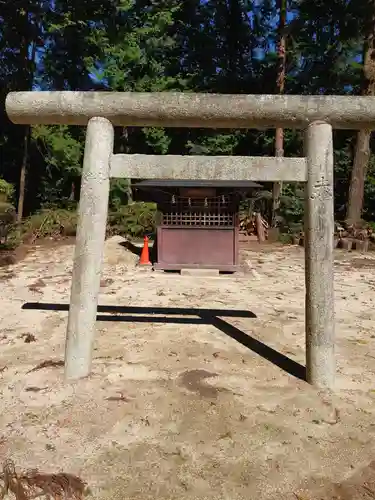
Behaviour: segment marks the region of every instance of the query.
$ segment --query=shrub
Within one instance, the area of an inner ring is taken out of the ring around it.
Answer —
[[[12,199],[12,198],[14,194],[14,186],[3,179],[0,178],[0,202],[7,202]]]
[[[22,227],[22,231],[23,239],[29,239],[34,242],[36,239],[48,237],[56,238],[64,236],[73,236],[76,234],[77,220],[77,212],[78,211],[66,208],[43,208],[43,209],[32,215],[25,220]]]
[[[0,244],[2,249],[11,247],[13,248],[17,246],[14,241],[12,243],[12,238],[11,236],[14,231],[15,215],[15,211],[14,206],[9,203],[0,201]]]
[[[10,202],[13,196],[14,192],[14,187],[10,184],[4,180],[0,178],[0,245],[2,249],[14,248],[17,246],[17,242],[11,236],[13,232],[14,225],[15,219],[15,208]]]
[[[0,231],[0,243],[2,249],[13,249],[23,242],[33,242],[41,238],[58,238],[70,236],[75,236],[78,219],[78,213],[76,203],[72,202],[65,202],[63,208],[53,205],[44,205],[42,209],[24,220],[21,227],[15,227],[13,218],[8,214],[7,216],[9,220],[6,235],[2,237],[5,233]],[[107,234],[112,235],[117,234],[123,236],[142,237],[146,234],[151,235],[155,232],[156,219],[157,215],[156,204],[139,202],[127,205],[120,205],[114,208],[109,212],[108,219]],[[0,203],[0,230],[1,228],[1,206],[3,205],[15,209],[8,203]]]
[[[145,234],[152,235],[155,231],[157,213],[156,204],[143,202],[131,203],[133,204],[119,206],[116,210],[111,211],[108,218],[109,232],[112,234],[118,234],[123,236],[140,237],[144,236]]]

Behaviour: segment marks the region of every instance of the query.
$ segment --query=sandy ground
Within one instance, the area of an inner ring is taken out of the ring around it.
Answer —
[[[45,360],[63,361],[67,313],[65,307],[69,299],[73,247],[37,248],[22,262],[0,270],[0,376],[1,380],[0,459],[12,458],[21,469],[38,468],[46,472],[69,471],[82,477],[89,485],[95,498],[112,500],[283,499],[375,498],[375,455],[375,376],[375,255],[337,252],[335,272],[338,376],[335,395],[321,394],[304,382],[304,287],[303,250],[293,246],[246,253],[243,258],[251,260],[259,276],[201,278],[159,274],[135,268],[136,257],[122,247],[116,238],[107,241],[100,304],[115,307],[114,313],[104,307],[99,313],[92,376],[75,384],[64,384],[62,365],[30,371]],[[345,482],[339,491],[332,484]],[[191,309],[207,309],[200,313]]]

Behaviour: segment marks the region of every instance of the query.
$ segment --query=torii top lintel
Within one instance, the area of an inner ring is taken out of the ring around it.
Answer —
[[[310,122],[323,121],[331,124],[334,128],[347,129],[375,129],[375,97],[365,96],[280,95],[245,95],[163,92],[159,93],[68,91],[27,91],[23,92],[11,92],[6,98],[6,112],[14,124],[49,124],[86,125],[91,117],[105,117],[116,126],[148,126],[226,128],[273,128],[280,127],[296,129],[304,129]]]

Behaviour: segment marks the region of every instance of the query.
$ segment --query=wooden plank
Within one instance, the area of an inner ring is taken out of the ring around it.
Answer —
[[[156,179],[207,180],[273,182],[278,181],[287,182],[292,181],[303,182],[307,180],[306,158],[247,157],[237,156],[189,156],[167,155],[136,155],[117,154],[112,156],[110,162],[110,176],[115,178]]]

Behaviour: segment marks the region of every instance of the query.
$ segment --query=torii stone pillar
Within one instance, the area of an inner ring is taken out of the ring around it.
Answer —
[[[91,370],[92,350],[95,336],[98,296],[100,288],[101,272],[106,231],[110,183],[110,158],[113,152],[114,134],[114,127],[106,118],[94,117],[89,120],[86,135],[78,219],[70,302],[67,331],[65,354],[65,374],[67,379],[76,379],[87,376]]]
[[[334,334],[333,255],[334,214],[333,209],[333,164],[332,127],[348,129],[375,129],[375,99],[371,97],[338,96],[232,95],[164,93],[47,92],[18,92],[7,95],[6,109],[11,121],[20,124],[49,124],[88,125],[85,151],[78,226],[66,344],[66,379],[73,380],[86,376],[90,373],[107,213],[110,177],[140,178],[230,180],[250,180],[264,182],[306,182],[305,220],[306,292],[306,358],[307,380],[318,387],[333,388],[335,371]],[[164,156],[142,155],[113,155],[113,125],[128,126],[141,126],[231,128],[298,128],[305,131],[305,158]]]
[[[305,190],[305,272],[306,294],[305,314],[306,320],[306,373],[308,382],[314,385],[322,387],[333,387],[335,374],[335,344],[334,321],[333,257],[334,213],[333,180],[333,149],[332,126],[323,122],[313,122],[308,126],[305,136],[305,145],[307,164],[307,182]]]

